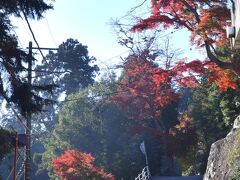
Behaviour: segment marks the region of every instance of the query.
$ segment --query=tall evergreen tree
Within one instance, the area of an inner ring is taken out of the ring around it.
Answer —
[[[65,91],[67,95],[76,92],[89,85],[94,83],[94,79],[99,69],[97,65],[94,65],[96,58],[91,56],[89,56],[87,46],[83,45],[77,40],[72,39],[68,39],[60,45],[58,51],[55,53],[50,51],[46,58],[47,62],[43,65],[39,66],[36,71],[40,75],[44,73],[50,73],[50,75],[45,78],[41,78],[41,81],[46,81],[48,82],[54,79],[55,83],[59,84],[61,91]]]
[[[223,120],[223,115],[221,111],[220,103],[223,96],[224,95],[219,93],[216,86],[207,84],[203,82],[203,87],[199,89],[192,90],[192,100],[190,104],[190,117],[192,118],[193,122],[196,127],[199,139],[196,155],[196,163],[195,167],[196,167],[195,171],[198,173],[203,174],[205,171],[208,156],[212,143],[225,136],[229,131],[230,127],[225,124]]]
[[[46,91],[50,92],[54,86],[42,84],[38,84],[30,88],[27,82],[26,75],[27,69],[23,64],[28,62],[28,55],[22,50],[18,46],[18,42],[16,37],[13,32],[13,27],[12,23],[9,18],[12,16],[21,17],[22,13],[25,18],[39,19],[43,17],[42,15],[45,11],[53,8],[51,4],[49,4],[42,0],[33,0],[25,1],[21,0],[13,1],[14,0],[7,1],[5,0],[0,2],[0,51],[0,67],[1,71],[0,76],[0,95],[5,98],[8,102],[16,105],[20,108],[21,114],[25,116],[27,112],[37,112],[41,111],[43,106],[50,103],[50,100],[42,97],[36,92],[42,91]]]
[[[41,78],[36,79],[36,82],[43,83],[47,84],[52,82],[58,85],[55,91],[53,99],[57,100],[62,94],[68,95],[72,93],[77,92],[82,89],[94,83],[94,79],[97,74],[99,70],[98,66],[94,64],[97,58],[89,56],[87,46],[83,45],[76,40],[72,39],[67,39],[66,41],[59,45],[59,48],[57,52],[50,51],[46,57],[46,61],[41,65],[37,66],[36,71],[36,76]],[[55,106],[49,106],[46,112],[35,117],[36,121],[45,126],[45,130],[50,131],[53,127],[56,121],[56,113],[63,104],[59,103]]]

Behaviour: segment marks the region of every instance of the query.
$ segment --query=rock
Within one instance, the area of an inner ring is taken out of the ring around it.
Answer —
[[[234,126],[230,133],[224,138],[212,144],[210,152],[208,159],[207,169],[206,170],[203,180],[231,180],[238,167],[240,167],[240,116],[238,116],[234,122]]]
[[[235,129],[240,127],[240,115],[235,119],[233,127]]]

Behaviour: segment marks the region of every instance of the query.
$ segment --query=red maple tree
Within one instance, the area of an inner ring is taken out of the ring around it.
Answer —
[[[177,84],[181,86],[194,87],[199,87],[200,85],[195,75],[198,74],[203,73],[204,69],[203,63],[197,60],[189,63],[178,62],[174,68],[167,70],[158,66],[151,61],[146,60],[140,56],[130,55],[124,67],[125,71],[125,78],[119,85],[118,90],[118,94],[114,96],[113,100],[117,102],[117,103],[122,109],[127,108],[126,104],[131,104],[132,108],[129,112],[131,116],[138,116],[140,119],[145,118],[145,119],[150,118],[159,117],[162,109],[173,102],[179,99],[179,94],[176,94],[174,89],[170,87],[173,83]]]
[[[92,163],[95,159],[91,154],[80,152],[73,150],[67,150],[60,156],[52,159],[52,167],[54,172],[63,180],[77,180],[81,179],[86,180],[91,180],[95,179],[102,180],[115,180],[114,176],[111,174],[104,171],[104,169],[97,167]]]
[[[128,113],[129,117],[133,119],[142,120],[147,120],[156,119],[158,125],[153,128],[142,127],[134,128],[140,130],[140,131],[144,129],[160,137],[165,136],[164,132],[168,131],[170,129],[164,129],[164,125],[160,122],[163,110],[167,107],[176,102],[178,102],[182,95],[173,88],[174,84],[179,86],[190,87],[199,87],[200,85],[196,77],[196,74],[201,74],[204,70],[204,66],[200,61],[196,60],[189,63],[179,62],[171,69],[167,70],[158,66],[152,62],[138,56],[130,55],[127,59],[124,68],[125,69],[123,81],[119,83],[118,89],[118,93],[111,98],[111,101],[115,102],[121,109]],[[169,135],[174,135],[174,133],[166,133]],[[179,123],[175,123],[176,126]]]
[[[236,50],[229,50],[232,52],[227,55],[220,53],[215,49],[224,45],[229,47],[230,45],[229,41],[226,36],[226,32],[225,29],[228,24],[229,26],[229,21],[231,18],[229,6],[231,6],[227,0],[151,0],[152,6],[152,15],[145,19],[140,20],[132,29],[134,31],[142,31],[146,29],[151,29],[161,25],[166,29],[171,28],[175,28],[177,29],[184,28],[191,32],[191,43],[200,47],[205,47],[207,53],[208,59],[211,63],[208,67],[211,73],[210,82],[216,82],[221,90],[219,91],[225,91],[228,87],[232,88],[236,88],[236,83],[234,83],[235,76],[240,74],[240,62]],[[214,76],[218,74],[221,77]],[[204,61],[203,64],[207,64]]]
[[[171,167],[169,167],[169,175],[173,175],[173,156],[186,152],[186,148],[197,143],[197,137],[195,128],[186,114],[181,118],[176,117],[178,113],[176,107],[177,104],[181,98],[181,94],[174,88],[175,85],[187,87],[199,87],[200,85],[196,77],[196,74],[201,74],[204,70],[203,64],[197,60],[189,63],[179,62],[172,68],[167,70],[160,67],[152,61],[150,61],[140,56],[130,55],[127,60],[124,66],[124,79],[119,84],[118,89],[118,93],[111,98],[111,101],[115,102],[121,109],[128,113],[129,117],[133,120],[132,126],[130,128],[133,133],[147,133],[163,142],[163,147],[162,147],[167,154],[172,163]]]

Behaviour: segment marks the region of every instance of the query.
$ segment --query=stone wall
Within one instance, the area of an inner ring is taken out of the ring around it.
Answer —
[[[235,125],[233,129],[231,131],[226,137],[212,144],[208,160],[207,168],[203,179],[206,180],[232,180],[233,175],[236,173],[236,169],[240,167],[240,129],[238,125],[240,121],[240,115],[235,121]]]

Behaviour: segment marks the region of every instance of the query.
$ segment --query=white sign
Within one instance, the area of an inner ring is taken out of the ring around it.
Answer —
[[[146,155],[146,152],[144,140],[140,145],[140,149],[143,154]]]

